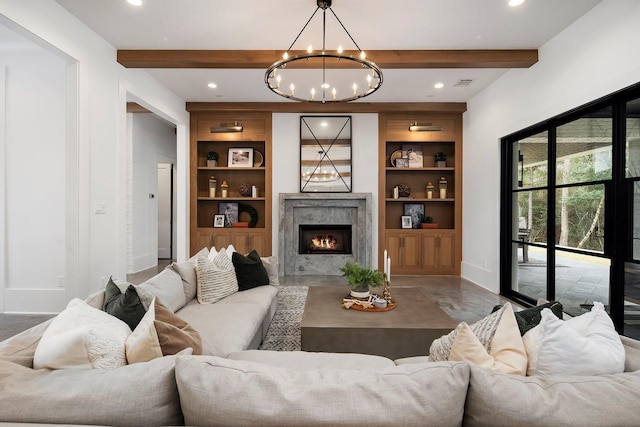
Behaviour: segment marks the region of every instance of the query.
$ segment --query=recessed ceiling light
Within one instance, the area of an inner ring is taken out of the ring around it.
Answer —
[[[508,5],[512,7],[518,6],[522,4],[526,0],[509,0]]]
[[[209,82],[207,86],[212,89],[213,89],[217,88],[217,84],[216,84],[212,82],[210,84]]]
[[[142,4],[142,0],[127,0],[128,3],[135,6],[141,6]]]
[[[439,89],[443,88],[444,86],[444,84],[440,82],[439,82],[435,84],[434,83],[434,88]]]

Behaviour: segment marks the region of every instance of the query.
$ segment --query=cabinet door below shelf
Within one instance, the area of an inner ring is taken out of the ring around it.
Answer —
[[[442,230],[422,234],[421,264],[425,271],[425,274],[458,274],[455,264],[455,232],[446,230]]]
[[[224,228],[199,228],[197,234],[196,239],[198,251],[204,247],[210,248],[215,246],[218,250],[232,244],[238,253],[245,254],[255,249],[261,256],[271,256],[271,243],[266,237],[266,232],[262,229],[246,229]]]
[[[415,274],[417,269],[419,269],[420,259],[420,243],[418,234],[409,232],[388,232],[386,240],[386,248],[392,263],[392,275],[396,270],[398,274]]]

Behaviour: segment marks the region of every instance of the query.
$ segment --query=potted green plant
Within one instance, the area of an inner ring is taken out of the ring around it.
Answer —
[[[423,216],[420,226],[421,229],[435,229],[439,228],[437,223],[433,223],[433,218],[430,216]]]
[[[357,298],[365,298],[369,296],[369,286],[376,287],[383,285],[383,275],[380,271],[371,269],[370,267],[364,268],[351,261],[347,261],[344,267],[340,268],[340,270],[347,279],[351,288],[350,296]]]
[[[207,155],[207,167],[217,167],[218,163],[218,153],[214,151],[210,151]]]
[[[438,168],[442,168],[446,167],[446,161],[447,155],[443,152],[436,152],[434,156],[435,161],[436,165]]]

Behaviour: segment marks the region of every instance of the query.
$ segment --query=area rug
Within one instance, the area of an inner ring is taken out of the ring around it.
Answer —
[[[265,338],[259,349],[264,350],[287,351],[298,351],[302,349],[300,344],[301,334],[300,327],[308,290],[308,286],[282,286],[278,294],[278,302],[276,311],[269,327]]]

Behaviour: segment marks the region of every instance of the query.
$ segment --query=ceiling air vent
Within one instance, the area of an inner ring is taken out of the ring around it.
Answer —
[[[454,85],[454,87],[466,87],[471,85],[475,80],[476,79],[459,79]]]

